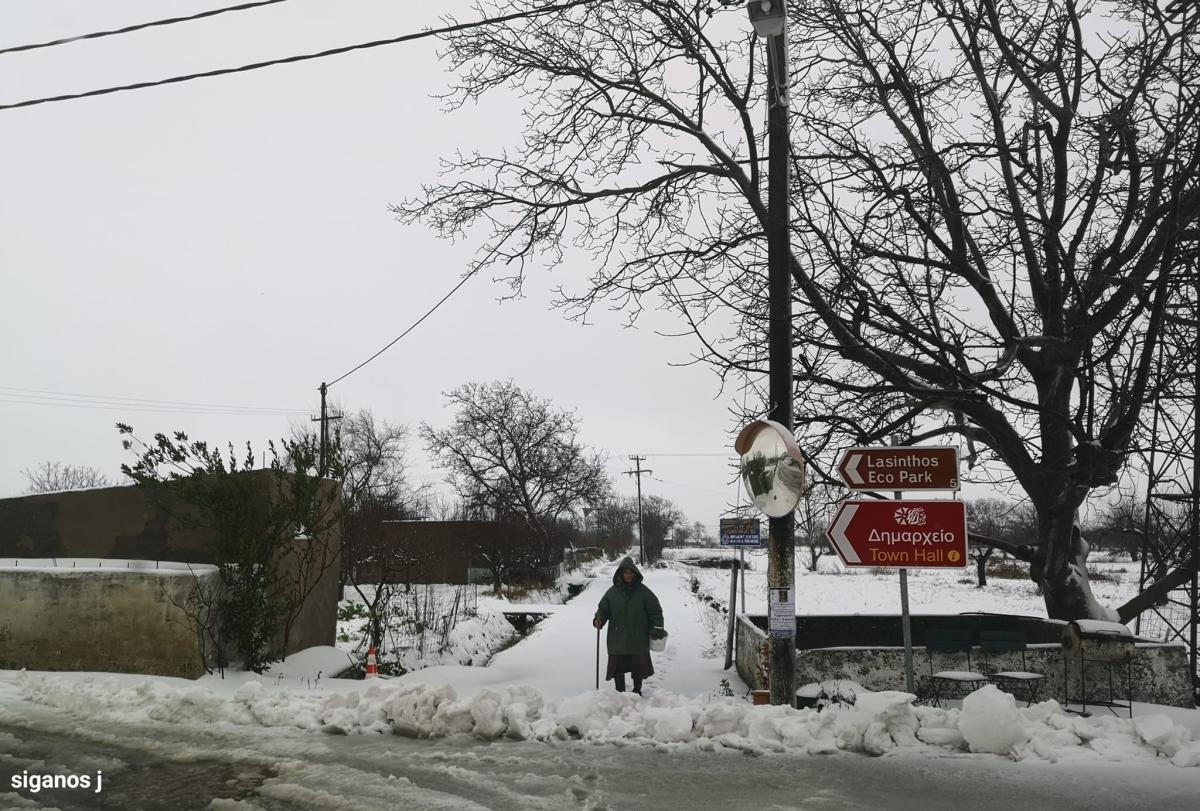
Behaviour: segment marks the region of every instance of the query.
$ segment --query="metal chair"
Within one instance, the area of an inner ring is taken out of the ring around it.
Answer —
[[[931,629],[925,632],[925,645],[930,668],[930,680],[932,691],[930,706],[941,706],[943,688],[955,686],[967,688],[967,693],[986,684],[988,680],[986,676],[972,670],[971,657],[972,640],[970,631]],[[943,670],[934,672],[933,655],[935,651],[945,653],[960,653],[965,654],[967,670]]]
[[[1001,689],[1016,696],[1019,689],[1023,689],[1029,707],[1036,701],[1040,687],[1045,677],[1044,674],[1029,671],[1026,659],[1026,637],[1024,631],[980,630],[980,647],[984,662],[984,671],[991,682]],[[1020,652],[1020,669],[994,671],[989,660],[990,654]]]

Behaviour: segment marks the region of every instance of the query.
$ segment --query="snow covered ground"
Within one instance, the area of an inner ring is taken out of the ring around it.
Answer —
[[[954,614],[968,612],[986,612],[1045,616],[1044,600],[1028,577],[1015,578],[988,577],[988,586],[976,589],[974,564],[962,569],[908,571],[910,609],[913,614]],[[900,609],[898,570],[872,569],[846,569],[833,554],[819,558],[819,572],[810,572],[801,564],[808,551],[797,549],[796,604],[797,614],[897,614]],[[1092,560],[1089,565],[1106,579],[1093,579],[1092,589],[1101,605],[1117,606],[1137,593],[1138,563]],[[766,614],[766,553],[756,550],[746,552],[746,609],[753,614]],[[697,579],[700,590],[724,605],[728,602],[730,570],[682,564],[686,572]],[[664,550],[667,558],[682,561],[716,557],[737,557],[737,551],[726,549],[685,548]]]
[[[1059,768],[1058,779],[1091,781],[1102,765],[1114,791],[1140,779],[1173,797],[1200,780],[1200,712],[1138,705],[1133,720],[1106,715],[1084,718],[1063,712],[1054,700],[1020,709],[1009,695],[987,686],[948,710],[914,706],[910,694],[857,692],[853,705],[833,705],[821,711],[751,706],[734,671],[722,671],[719,614],[691,591],[692,567],[648,568],[645,582],[661,599],[670,636],[666,652],[655,655],[656,675],[647,682],[644,697],[617,693],[597,678],[597,634],[590,624],[597,600],[611,582],[613,564],[608,564],[580,596],[556,608],[528,637],[497,655],[489,667],[440,665],[390,679],[358,681],[326,678],[347,662],[347,653],[333,648],[306,650],[263,675],[231,674],[188,680],[126,675],[0,671],[0,778],[38,764],[40,745],[111,752],[130,747],[183,761],[230,763],[232,785],[248,770],[259,776],[240,795],[222,784],[195,789],[204,796],[233,798],[207,808],[247,809],[356,807],[348,798],[400,807],[630,807],[601,803],[595,784],[582,772],[548,774],[546,763],[603,761],[652,781],[683,767],[706,770],[705,759],[735,753],[806,759],[814,755],[833,757],[833,771],[854,769],[838,759],[848,753],[944,764],[966,775],[984,763],[982,779],[995,781],[1003,762],[1028,770],[1006,776],[1039,775],[1039,765]],[[353,772],[375,747],[356,744],[382,735],[391,741],[421,741],[425,749],[397,743],[382,746],[399,754],[373,762],[387,780]],[[580,745],[672,755],[669,767],[615,754],[576,757]],[[0,783],[0,809],[34,801]],[[673,807],[661,785],[645,790],[646,807]],[[857,782],[845,775],[841,808],[855,808]],[[458,803],[429,794],[429,786],[454,783]],[[113,779],[134,779],[135,768],[113,763]],[[491,741],[502,749],[474,751],[464,741]],[[432,776],[426,767],[440,756],[447,770]],[[463,796],[495,798],[477,805],[460,801]],[[698,790],[683,789],[683,795],[703,802]],[[740,783],[751,801],[756,783]],[[491,767],[507,757],[514,760],[505,770]],[[721,679],[732,681],[732,696],[721,689]],[[716,769],[730,768],[731,761],[712,761]]]

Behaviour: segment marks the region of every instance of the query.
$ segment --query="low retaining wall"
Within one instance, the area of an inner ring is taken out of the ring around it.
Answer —
[[[904,690],[904,653],[903,646],[874,644],[801,648],[806,634],[799,633],[796,659],[797,685],[834,679],[854,680],[870,690]],[[1131,669],[1134,701],[1194,708],[1187,650],[1182,644],[1138,643]],[[1001,629],[1010,620],[1019,625],[1038,623],[1044,630],[1026,634],[1031,639],[1042,639],[1065,623],[1055,621],[997,615],[913,616],[914,670],[918,694],[929,694],[930,656],[923,646],[924,628]],[[765,688],[765,618],[738,615],[736,665],[743,682],[757,689]],[[1025,653],[1028,670],[1045,674],[1038,698],[1064,700],[1064,660],[1060,642],[1033,642]],[[1088,663],[1086,673],[1088,701],[1105,700],[1109,697],[1109,670],[1103,663]],[[1079,660],[1069,659],[1065,687],[1072,699],[1082,697]],[[933,670],[966,669],[965,655],[933,653]],[[1021,669],[1020,653],[1004,653],[988,657],[992,669]],[[1127,673],[1124,664],[1112,667],[1115,699],[1127,699]],[[807,626],[810,639],[819,618],[797,617],[798,627]],[[977,647],[971,654],[971,666],[978,671],[983,665]]]
[[[181,608],[197,584],[215,584],[219,577],[215,566],[170,564],[141,561],[102,560],[102,566],[72,567],[72,561],[59,561],[59,566],[35,567],[24,561],[15,567],[12,561],[0,561],[0,669],[124,672],[195,678],[204,673],[198,640]]]

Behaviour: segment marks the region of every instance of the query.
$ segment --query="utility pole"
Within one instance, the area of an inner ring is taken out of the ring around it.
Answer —
[[[645,566],[646,560],[646,551],[644,541],[643,524],[641,480],[642,474],[649,474],[653,472],[652,470],[643,470],[640,466],[641,461],[645,461],[646,457],[637,455],[633,455],[628,458],[635,462],[635,470],[631,471],[625,471],[625,475],[632,475],[636,477],[637,487],[638,519],[638,529],[640,556],[640,563]]]
[[[768,205],[766,229],[768,245],[768,327],[770,419],[789,432],[793,431],[793,379],[789,204],[789,92],[786,19],[787,0],[751,0],[746,7],[756,32],[766,40],[768,87]],[[794,513],[789,512],[785,517],[769,517],[768,569],[767,582],[769,592],[794,597]],[[790,635],[771,635],[769,641],[769,684],[771,705],[791,705],[795,704],[795,631],[793,622]]]
[[[327,384],[323,381],[318,389],[321,395],[320,416],[316,418],[312,418],[311,422],[320,422],[318,475],[322,477],[326,474],[327,467],[328,425],[330,420],[342,419],[341,415],[329,416],[327,408]]]

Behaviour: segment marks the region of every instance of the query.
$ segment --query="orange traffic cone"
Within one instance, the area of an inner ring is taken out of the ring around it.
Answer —
[[[378,676],[377,666],[376,649],[375,647],[370,647],[367,656],[365,678],[373,678]]]

